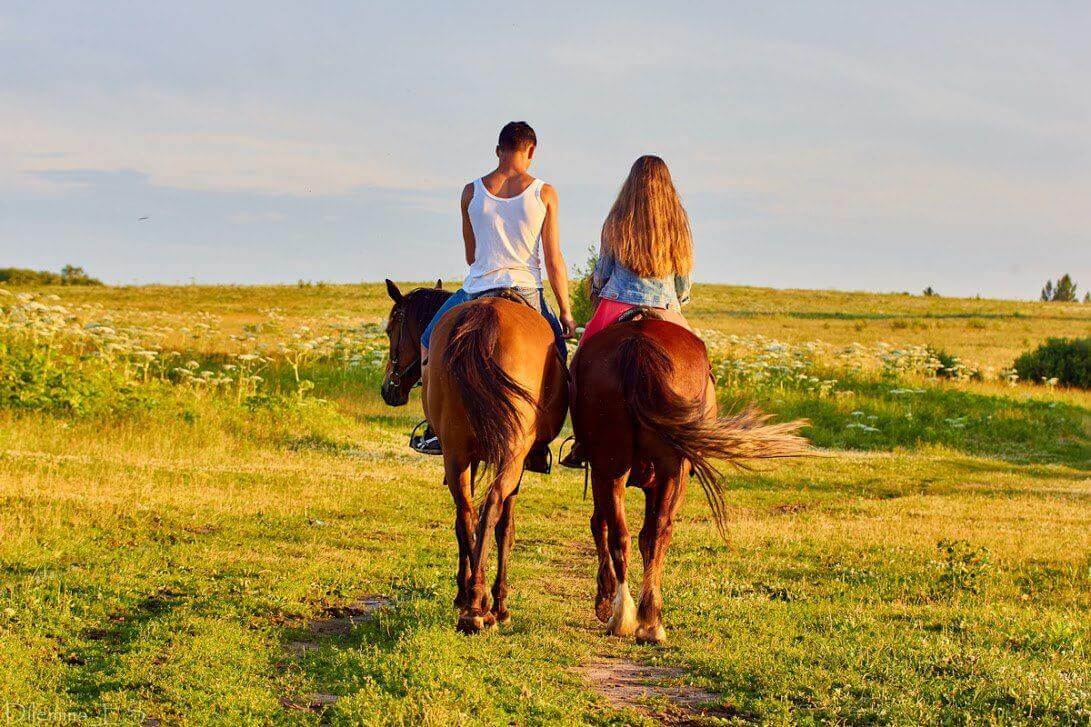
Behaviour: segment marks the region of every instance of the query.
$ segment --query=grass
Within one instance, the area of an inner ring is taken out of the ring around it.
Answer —
[[[34,713],[54,722],[98,715],[123,723],[342,724],[641,723],[641,714],[613,710],[575,668],[600,653],[684,668],[685,680],[721,695],[735,720],[774,723],[1087,723],[1091,718],[1091,394],[1036,386],[885,377],[875,372],[835,372],[838,382],[828,396],[782,385],[724,391],[725,404],[752,398],[782,416],[808,416],[822,456],[729,476],[730,542],[722,542],[696,489],[685,504],[667,560],[664,590],[669,646],[655,651],[603,636],[591,610],[595,566],[579,472],[526,476],[519,500],[512,570],[512,626],[477,638],[454,633],[452,510],[437,461],[410,454],[403,441],[420,408],[389,409],[378,400],[375,372],[313,363],[305,371],[319,399],[302,405],[242,407],[229,398],[166,398],[152,406],[87,417],[0,409],[0,703],[9,722]],[[758,332],[792,342],[908,341],[936,345],[984,365],[1007,366],[1021,350],[1049,336],[1086,334],[1091,314],[1079,306],[699,286],[695,294],[695,324],[739,335]],[[168,332],[167,343],[209,359],[237,350],[246,325],[256,341],[274,342],[301,326],[345,319],[379,321],[387,307],[381,285],[298,288],[90,288],[59,291],[65,303],[93,305],[117,319],[173,331],[207,318],[216,331],[199,339]],[[393,600],[377,617],[298,655],[286,647],[327,609],[377,592]],[[319,712],[301,708],[314,693],[340,697]],[[270,386],[291,389],[288,371],[268,371]],[[631,513],[642,509],[640,493],[628,493]],[[276,325],[259,310],[280,309]],[[878,432],[847,426],[861,419]]]

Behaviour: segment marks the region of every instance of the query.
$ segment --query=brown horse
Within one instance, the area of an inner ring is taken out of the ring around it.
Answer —
[[[675,324],[654,318],[612,324],[583,343],[571,367],[578,386],[572,412],[576,437],[584,445],[591,468],[594,508],[590,524],[599,557],[595,611],[610,633],[623,636],[634,634],[640,643],[663,643],[667,637],[662,622],[661,574],[675,515],[682,503],[689,475],[693,473],[705,492],[721,535],[724,531],[725,503],[714,459],[740,464],[749,459],[794,456],[804,452],[807,442],[794,433],[804,422],[766,424],[767,417],[753,411],[718,419],[706,347],[696,335]],[[646,509],[638,543],[645,567],[638,609],[627,585],[630,534],[626,522],[624,492],[626,484],[644,489]]]
[[[391,309],[386,328],[389,350],[384,378],[381,387],[381,395],[385,403],[391,406],[402,406],[408,403],[411,391],[421,380],[421,337],[425,328],[442,305],[452,293],[442,289],[442,281],[438,279],[434,288],[417,288],[403,295],[394,282],[386,280],[387,291],[394,304]]]
[[[514,540],[514,508],[526,456],[534,445],[553,441],[563,425],[568,405],[567,372],[556,352],[553,331],[540,313],[525,304],[501,297],[473,299],[452,309],[434,327],[423,382],[422,402],[430,422],[442,445],[445,479],[456,506],[455,533],[458,546],[457,593],[455,604],[460,610],[458,629],[468,634],[509,620],[507,605],[507,563]],[[497,542],[497,571],[490,600],[485,584],[490,534]],[[474,501],[475,481],[480,470],[491,474],[478,514]],[[397,299],[390,320],[396,318]]]

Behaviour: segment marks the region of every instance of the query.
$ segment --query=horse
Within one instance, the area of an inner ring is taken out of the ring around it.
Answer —
[[[380,392],[385,403],[395,407],[407,404],[412,390],[421,380],[421,337],[425,328],[442,305],[453,293],[442,289],[442,280],[437,280],[434,288],[420,287],[405,294],[389,279],[385,281],[388,294],[393,302],[385,330],[389,345],[385,371]]]
[[[657,318],[646,310],[641,318],[614,323],[582,343],[571,366],[576,392],[571,406],[575,437],[583,444],[589,462],[593,494],[593,512],[589,524],[598,555],[596,614],[611,635],[636,637],[637,643],[662,644],[667,640],[662,620],[661,574],[674,523],[692,473],[707,496],[720,536],[725,536],[725,504],[720,475],[713,460],[723,460],[744,466],[747,460],[796,456],[804,452],[808,442],[795,432],[807,422],[768,423],[768,417],[752,409],[729,416],[719,417],[707,351],[701,339],[683,327]],[[644,520],[638,540],[644,568],[638,608],[634,602],[627,583],[630,539],[625,510],[625,486],[641,487],[645,496]]]
[[[515,505],[526,457],[534,445],[550,443],[559,433],[567,414],[569,390],[566,366],[555,350],[554,333],[542,315],[515,296],[480,297],[452,308],[434,327],[423,382],[422,402],[428,419],[443,446],[444,480],[456,505],[455,532],[458,550],[455,606],[459,609],[458,630],[471,635],[509,620],[507,564],[514,541]],[[490,597],[485,585],[489,535],[496,537],[497,569]],[[409,350],[393,333],[394,326],[388,326],[392,358],[396,350],[404,370]],[[490,478],[477,511],[474,494],[479,473],[490,472]],[[388,290],[394,302],[390,318],[393,323],[412,293],[400,304],[396,286],[388,281]],[[388,376],[383,391],[405,392],[405,380]],[[425,323],[406,324],[407,330],[423,330]],[[388,372],[397,372],[397,366],[388,365]]]

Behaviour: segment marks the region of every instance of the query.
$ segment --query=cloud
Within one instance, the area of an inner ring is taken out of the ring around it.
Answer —
[[[227,219],[235,224],[272,223],[278,223],[284,221],[285,215],[275,211],[256,212],[252,211],[243,211],[230,214]]]
[[[121,96],[103,95],[69,109],[0,93],[0,106],[6,109],[0,129],[0,170],[0,185],[15,187],[45,180],[38,175],[44,158],[49,158],[51,171],[122,168],[140,170],[155,185],[180,189],[249,191],[295,195],[336,194],[367,186],[421,190],[459,183],[453,178],[443,179],[428,168],[383,152],[361,129],[347,128],[343,122],[300,113],[294,109],[244,103],[219,105],[197,98],[157,93],[142,93]],[[107,115],[85,110],[90,106],[112,109]]]

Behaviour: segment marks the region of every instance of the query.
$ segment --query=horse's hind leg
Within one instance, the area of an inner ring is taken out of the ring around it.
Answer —
[[[464,604],[461,610],[457,628],[464,633],[473,634],[495,623],[495,618],[489,609],[489,595],[485,587],[485,571],[490,534],[494,532],[501,517],[504,504],[517,487],[522,470],[521,466],[522,458],[517,458],[518,465],[506,464],[502,466],[488,492],[478,517],[473,551],[471,559],[471,576],[468,602]]]
[[[614,571],[608,547],[608,528],[606,515],[596,502],[590,521],[590,528],[595,543],[598,559],[597,590],[595,600],[595,610],[597,618],[604,623],[609,620],[613,610],[613,602],[617,589],[617,581]]]
[[[514,510],[518,487],[514,492],[506,498],[502,506],[501,514],[496,526],[495,533],[497,548],[497,574],[492,590],[493,602],[491,612],[497,623],[507,623],[511,618],[506,606],[508,592],[507,575],[507,565],[510,552],[514,542],[515,524]]]
[[[451,456],[444,454],[445,480],[454,501],[456,513],[454,528],[458,547],[458,566],[456,578],[457,594],[454,602],[455,608],[463,608],[469,600],[472,571],[471,562],[474,530],[476,522],[472,493],[474,472],[477,468],[455,462]]]
[[[639,536],[639,545],[643,559],[644,572],[635,633],[638,643],[660,644],[666,642],[666,633],[662,623],[661,579],[665,555],[672,534],[674,517],[682,502],[687,475],[685,471],[688,463],[656,463],[656,477],[654,485],[645,490],[646,505],[643,526]]]
[[[636,608],[627,584],[627,565],[630,541],[625,512],[624,493],[628,470],[619,477],[612,477],[597,473],[593,467],[592,473],[595,508],[605,519],[607,532],[606,543],[616,584],[611,611],[606,627],[608,633],[619,636],[630,636],[636,628]],[[600,563],[600,580],[603,576],[604,564]]]

